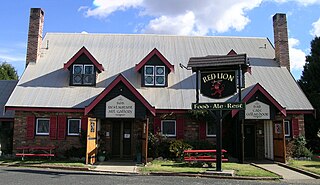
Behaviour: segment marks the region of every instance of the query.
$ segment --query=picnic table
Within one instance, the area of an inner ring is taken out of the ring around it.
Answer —
[[[188,161],[189,162],[193,161],[200,162],[215,162],[216,160],[216,150],[184,150],[184,161]],[[227,151],[223,149],[222,150],[222,155],[221,157],[223,162],[227,162],[228,160],[229,159],[225,157],[224,153],[227,153]]]
[[[20,147],[17,147],[16,150],[19,150],[19,153],[16,153],[17,158],[18,157],[22,157],[22,160],[24,160],[24,157],[50,157],[50,159],[55,156],[54,150],[58,147],[55,146],[24,146]]]

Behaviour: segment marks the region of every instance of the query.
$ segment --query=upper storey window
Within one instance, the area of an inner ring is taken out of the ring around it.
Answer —
[[[74,64],[73,66],[72,83],[74,85],[94,85],[95,83],[95,76],[96,78],[94,66],[90,64]]]
[[[165,86],[166,84],[166,79],[165,66],[156,66],[146,65],[144,68],[144,85],[147,86]]]
[[[141,72],[141,86],[152,87],[163,87],[168,86],[168,81],[167,81],[169,73],[174,70],[174,66],[170,64],[170,62],[155,48],[139,63],[137,64],[135,69],[137,72]]]
[[[68,62],[64,64],[64,69],[68,69],[70,72],[70,85],[81,86],[92,86],[96,84],[96,80],[97,74],[102,72],[105,69],[103,67],[93,56],[85,47],[82,47]]]

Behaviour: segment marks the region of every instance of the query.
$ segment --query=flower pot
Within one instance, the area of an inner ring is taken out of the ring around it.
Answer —
[[[105,156],[98,156],[98,161],[101,162],[105,161]]]

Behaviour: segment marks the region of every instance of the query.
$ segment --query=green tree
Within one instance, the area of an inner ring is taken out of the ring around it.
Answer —
[[[14,67],[10,64],[5,62],[1,62],[0,65],[0,80],[18,80],[18,77],[17,72]]]
[[[305,116],[305,125],[306,137],[308,141],[308,146],[315,150],[320,151],[320,138],[316,135],[320,128],[320,100],[320,80],[319,82],[320,76],[320,37],[315,37],[311,42],[311,50],[310,54],[306,58],[306,62],[302,74],[301,78],[298,82],[300,86],[317,112],[317,118],[311,115]]]

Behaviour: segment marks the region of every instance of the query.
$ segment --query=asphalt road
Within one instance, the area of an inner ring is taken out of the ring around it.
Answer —
[[[305,181],[307,180],[299,181],[286,182],[284,181],[253,181],[243,180],[225,179],[203,178],[188,177],[168,176],[145,176],[135,175],[133,176],[108,174],[89,172],[79,172],[59,170],[55,170],[31,168],[26,168],[0,167],[0,185],[65,185],[80,185],[84,184],[89,185],[93,184],[114,185],[176,185],[206,185],[210,184],[225,185],[261,185],[268,184],[266,185],[305,184],[320,184],[320,180],[315,180]]]

